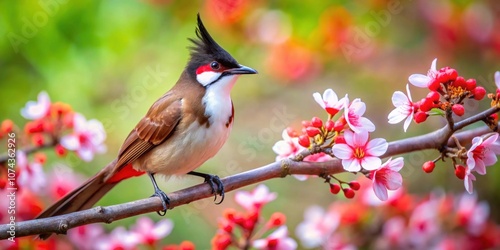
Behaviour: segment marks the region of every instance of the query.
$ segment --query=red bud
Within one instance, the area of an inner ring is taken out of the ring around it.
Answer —
[[[335,123],[333,121],[329,120],[325,123],[325,129],[328,131],[333,131],[334,129],[334,127]]]
[[[428,161],[423,164],[422,168],[424,172],[429,173],[433,172],[433,171],[435,167],[435,163],[432,161]]]
[[[459,179],[463,180],[465,177],[466,172],[466,168],[464,166],[460,165],[456,165],[455,168],[455,174]]]
[[[299,145],[301,145],[303,147],[308,148],[310,145],[310,139],[309,137],[305,135],[302,135],[298,137],[298,141]]]
[[[317,117],[313,117],[311,121],[312,126],[317,128],[321,128],[323,125],[323,123],[321,119]]]
[[[268,229],[269,228],[278,227],[284,225],[286,222],[286,217],[283,213],[279,212],[276,212],[272,214],[267,224]]]
[[[321,131],[317,128],[313,127],[307,127],[306,130],[306,132],[309,137],[313,137],[319,134],[320,132]]]
[[[433,102],[439,102],[440,98],[440,94],[436,91],[432,91],[428,93],[426,98],[431,100]]]
[[[44,138],[43,134],[39,133],[37,133],[33,135],[32,140],[33,144],[36,146],[42,146],[44,143]]]
[[[349,187],[354,190],[356,191],[360,189],[360,187],[361,187],[359,182],[355,181],[351,181],[350,183],[349,181]]]
[[[474,99],[477,100],[482,100],[486,94],[486,90],[482,87],[478,86],[480,87],[476,87],[473,91]]]
[[[332,184],[330,184],[330,192],[333,194],[338,194],[341,189],[340,185],[336,183]]]
[[[0,135],[4,134],[8,134],[8,133],[12,132],[14,125],[14,124],[11,119],[7,119],[3,121],[0,126]]]
[[[420,101],[420,110],[424,112],[430,111],[434,106],[434,102],[430,99],[429,98],[425,98]]]
[[[353,189],[349,188],[345,188],[343,189],[344,195],[345,197],[349,199],[352,199],[355,195],[355,191],[354,193]]]
[[[464,115],[465,111],[464,107],[462,106],[464,105],[459,104],[454,104],[452,107],[453,114],[454,112],[457,116],[461,116]]]
[[[418,123],[424,122],[427,118],[428,116],[429,115],[424,112],[420,111],[419,111],[415,113],[414,118],[415,122]]]
[[[476,80],[471,78],[472,79],[468,79],[466,82],[466,86],[467,90],[472,91],[476,88]]]
[[[62,145],[58,144],[55,147],[56,156],[57,155],[61,157],[65,155],[66,154],[66,150]]]

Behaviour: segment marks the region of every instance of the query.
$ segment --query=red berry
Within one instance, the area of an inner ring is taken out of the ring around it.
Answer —
[[[333,121],[329,120],[325,123],[325,129],[328,131],[333,131],[334,129],[334,127],[335,123]]]
[[[440,94],[436,91],[432,91],[428,93],[426,98],[431,100],[433,102],[438,102],[440,99]]]
[[[464,105],[459,104],[454,104],[452,107],[453,114],[454,112],[457,116],[461,116],[464,115],[465,111],[464,107],[462,106]]]
[[[456,165],[455,168],[455,174],[459,179],[463,180],[465,177],[466,172],[466,168],[464,166],[460,165]]]
[[[317,117],[313,117],[311,121],[312,126],[317,128],[321,128],[323,125],[323,123],[321,119]]]
[[[319,134],[320,132],[321,131],[317,128],[313,127],[307,127],[306,130],[306,132],[309,137],[313,137]]]
[[[332,184],[330,184],[330,192],[333,194],[338,194],[341,189],[340,185],[336,183]]]
[[[428,161],[423,164],[422,168],[424,172],[429,173],[433,172],[433,171],[435,167],[435,162],[431,161]]]
[[[361,187],[359,182],[355,181],[351,181],[350,183],[349,181],[349,187],[354,190],[356,191],[360,189],[360,187]]]
[[[305,135],[302,135],[298,137],[298,141],[299,145],[301,145],[303,147],[308,148],[310,145],[310,139],[309,137]]]
[[[486,90],[482,87],[478,86],[480,87],[476,87],[473,91],[474,99],[477,100],[481,100],[485,97],[486,93]]]
[[[466,82],[466,89],[470,91],[473,91],[476,87],[476,80],[471,78],[472,79],[468,79]]]
[[[429,115],[424,112],[420,111],[419,111],[415,113],[414,118],[414,119],[417,124],[423,122],[427,119],[428,116]]]
[[[344,195],[345,197],[349,199],[353,198],[355,195],[355,193],[353,189],[349,188],[345,188],[343,189]]]

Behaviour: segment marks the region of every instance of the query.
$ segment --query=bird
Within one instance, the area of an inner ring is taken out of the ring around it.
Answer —
[[[157,213],[164,216],[168,208],[169,198],[158,186],[155,179],[156,174],[167,176],[189,174],[202,177],[211,187],[216,199],[219,194],[222,202],[224,195],[224,187],[218,176],[194,171],[219,151],[229,136],[234,121],[234,108],[230,93],[239,75],[259,73],[254,69],[240,64],[210,36],[198,13],[197,17],[196,38],[189,38],[192,44],[190,48],[190,58],[175,85],[152,104],[146,114],[137,124],[125,139],[115,159],[95,175],[42,212],[37,218],[45,218],[65,214],[90,208],[117,184],[129,178],[146,174],[150,177],[154,190],[153,196],[157,196],[162,200],[163,210]],[[46,238],[50,235],[40,235],[40,239]]]

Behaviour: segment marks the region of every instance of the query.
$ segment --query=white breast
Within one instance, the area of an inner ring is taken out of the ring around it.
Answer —
[[[206,110],[205,114],[209,119],[210,126],[207,128],[206,124],[201,125],[196,121],[189,125],[185,131],[170,138],[165,142],[151,150],[148,157],[142,157],[138,161],[134,163],[134,167],[140,169],[146,169],[153,172],[168,175],[184,174],[197,168],[206,161],[214,156],[226,142],[232,127],[232,123],[228,124],[229,119],[232,115],[232,104],[230,96],[230,91],[236,79],[236,76],[228,76],[221,79],[217,82],[207,87],[206,93],[202,100]],[[147,162],[142,159],[148,158]]]

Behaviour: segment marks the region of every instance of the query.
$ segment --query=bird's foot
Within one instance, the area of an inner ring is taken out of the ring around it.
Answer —
[[[166,194],[162,190],[158,189],[157,189],[153,195],[150,197],[158,197],[161,199],[163,207],[163,210],[157,212],[158,215],[163,216],[166,214],[168,207],[170,204],[170,200]]]
[[[187,174],[189,174],[201,177],[205,179],[205,183],[209,184],[212,190],[212,194],[214,194],[215,195],[214,200],[215,204],[217,204],[217,205],[222,203],[225,197],[224,186],[222,182],[218,176],[217,175],[213,175],[202,173],[192,171]],[[216,202],[218,194],[221,198],[220,201]]]

